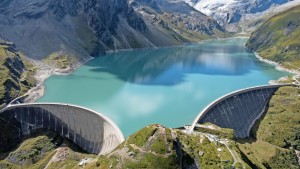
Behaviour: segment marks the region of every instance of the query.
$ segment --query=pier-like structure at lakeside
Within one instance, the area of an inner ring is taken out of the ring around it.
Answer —
[[[288,85],[267,85],[263,86],[248,88],[236,91],[221,97],[214,101],[203,110],[198,115],[195,119],[190,128],[190,132],[192,132],[197,124],[212,123],[220,127],[225,128],[230,128],[235,130],[235,137],[240,138],[245,138],[249,137],[250,131],[253,126],[258,119],[262,116],[266,109],[266,107],[270,100],[272,95],[276,92],[279,88]]]
[[[3,137],[0,137],[1,148],[5,150],[5,144],[12,144],[13,142],[17,142],[21,140],[23,136],[29,135],[34,131],[38,129],[48,129],[57,133],[63,137],[68,139],[77,145],[86,152],[97,154],[105,154],[110,152],[122,142],[124,141],[124,137],[121,131],[111,120],[99,113],[83,107],[68,104],[50,103],[31,103],[27,104],[21,104],[9,105],[0,111],[0,121],[1,129],[6,131],[0,131],[1,132],[6,132],[7,136]]]

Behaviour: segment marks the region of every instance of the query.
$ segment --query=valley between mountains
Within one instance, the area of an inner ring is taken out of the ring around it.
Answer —
[[[68,139],[52,131],[40,129],[23,138],[17,145],[4,145],[14,132],[9,122],[0,114],[0,145],[14,147],[9,151],[0,151],[0,169],[9,168],[15,169],[24,168],[99,168],[103,169],[110,168],[153,168],[157,169],[186,168],[190,169],[199,168],[255,168],[276,169],[289,168],[296,169],[300,167],[300,92],[299,88],[300,74],[300,0],[294,0],[190,0],[1,0],[0,5],[0,101],[1,109],[6,107],[10,102],[19,97],[26,96],[22,101],[26,103],[35,102],[45,94],[45,81],[52,75],[61,75],[67,78],[78,68],[95,58],[101,58],[108,63],[107,55],[111,56],[116,64],[100,65],[97,70],[106,75],[104,79],[115,78],[136,85],[167,88],[184,82],[188,76],[177,77],[177,73],[198,75],[202,73],[208,76],[219,76],[232,75],[239,67],[228,66],[224,55],[217,57],[225,63],[217,65],[213,63],[219,63],[210,58],[211,54],[191,59],[196,53],[207,52],[206,48],[194,49],[192,45],[205,42],[213,47],[209,40],[214,40],[241,37],[248,38],[244,48],[262,61],[273,64],[279,69],[289,73],[289,76],[271,80],[273,84],[294,84],[279,88],[271,97],[260,119],[255,122],[248,138],[236,138],[234,129],[223,128],[211,123],[205,123],[191,133],[182,126],[171,128],[158,124],[150,124],[130,135],[121,144],[108,154],[97,155],[88,153]],[[277,72],[260,62],[256,57],[247,70],[234,76],[240,76],[257,70],[250,66],[259,65],[265,69],[268,75],[273,76]],[[140,59],[134,58],[129,54],[121,58],[112,55],[124,52],[136,51],[141,55]],[[213,49],[217,50],[220,44],[229,47],[221,49],[227,52],[233,50],[230,45],[219,42]],[[154,49],[161,49],[169,57],[159,57]],[[132,95],[137,110],[139,106],[149,107],[149,104],[137,105],[140,100]],[[151,63],[141,59],[151,54],[154,56]],[[181,52],[185,46],[193,55],[185,55]],[[106,87],[108,91],[121,85],[117,83]],[[175,45],[183,48],[171,51]],[[152,102],[161,101],[158,96]],[[119,61],[128,58],[127,62]],[[123,70],[131,75],[123,74]],[[103,95],[111,96],[103,91]],[[154,71],[148,74],[148,70]],[[147,49],[154,50],[146,52]]]

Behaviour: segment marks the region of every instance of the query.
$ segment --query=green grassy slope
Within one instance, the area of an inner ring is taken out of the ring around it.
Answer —
[[[299,125],[300,117],[300,96],[299,98],[300,90],[299,88],[289,86],[280,88],[272,97],[265,115],[260,121],[256,123],[252,130],[253,139],[239,141],[238,146],[240,150],[244,155],[244,159],[245,158],[251,161],[252,165],[258,168],[293,168],[297,169],[299,166],[295,152],[295,150],[299,150],[300,146],[300,123]]]
[[[250,39],[246,45],[249,49],[257,51],[263,58],[271,60],[280,63],[284,66],[291,69],[300,69],[300,6],[298,6],[278,14],[274,16],[267,21],[255,31],[251,35]]]
[[[35,81],[34,77],[35,70],[35,66],[30,62],[18,51],[16,49],[14,45],[10,43],[4,42],[0,42],[0,105],[8,102],[15,98],[24,94],[32,87],[35,86]]]
[[[299,151],[300,145],[300,98],[299,96],[300,92],[299,88],[293,87],[282,87],[272,97],[265,115],[260,121],[256,123],[252,131],[253,139],[240,141],[238,146],[245,159],[250,160],[252,167],[263,168],[299,168],[298,160],[295,151]],[[279,63],[283,66],[289,69],[300,70],[300,6],[299,6],[278,14],[271,18],[267,21],[251,35],[250,39],[246,45],[249,49],[257,51],[262,57]],[[291,81],[291,77],[287,80]]]
[[[47,165],[48,169],[61,168],[82,168],[78,165],[83,158],[88,161],[83,168],[98,168],[102,169],[115,168],[135,169],[146,168],[164,169],[191,168],[198,166],[204,169],[219,168],[223,169],[232,168],[247,168],[280,169],[285,168],[298,169],[299,165],[297,159],[296,150],[300,150],[300,89],[292,86],[287,86],[279,89],[272,97],[267,110],[263,118],[255,124],[252,130],[252,138],[243,140],[236,140],[233,136],[235,132],[231,129],[220,128],[212,124],[205,124],[197,129],[193,134],[188,134],[178,129],[172,129],[166,128],[160,125],[151,125],[143,128],[130,136],[112,152],[109,154],[98,156],[81,152],[77,149],[72,144],[51,132],[40,135],[36,135],[23,141],[19,147],[8,154],[0,154],[0,168],[42,168]]]
[[[192,168],[198,166],[204,169],[217,168],[225,169],[233,166],[237,168],[250,168],[245,162],[241,161],[241,162],[234,163],[234,159],[230,152],[225,145],[211,141],[203,134],[199,133],[196,133],[192,135],[187,134],[177,129],[169,129],[159,125],[150,125],[140,130],[132,135],[124,142],[115,149],[111,154],[104,156],[100,156],[97,162],[89,164],[87,167],[93,168],[98,165],[100,168],[105,169],[110,167],[115,168],[123,168],[138,169],[142,168],[169,169],[186,168]],[[234,143],[234,141],[229,141],[229,144]],[[231,147],[232,151],[233,147]]]
[[[64,168],[68,168],[79,167],[78,165],[81,159],[89,158],[87,159],[96,158],[96,155],[88,154],[84,153],[74,145],[67,140],[50,131],[39,130],[35,133],[29,138],[24,138],[23,142],[14,150],[9,153],[0,154],[0,169],[4,168],[19,169],[23,168],[34,169],[44,168],[47,166],[48,169]]]
[[[257,138],[261,138],[265,141],[283,148],[289,148],[291,147],[300,150],[300,99],[299,94],[300,96],[300,90],[295,87],[281,87],[275,94],[270,101],[266,116],[259,123],[256,127],[257,129],[255,134]]]
[[[201,131],[191,134],[187,134],[177,129],[169,129],[159,125],[150,125],[140,130],[132,135],[121,144],[110,154],[98,156],[84,153],[75,148],[72,144],[51,132],[47,132],[39,135],[35,135],[28,139],[24,140],[17,149],[5,155],[0,155],[0,168],[10,168],[14,169],[23,168],[44,168],[46,165],[48,169],[63,168],[84,168],[91,169],[98,168],[102,169],[117,168],[139,169],[141,168],[170,169],[191,168],[198,166],[204,169],[218,168],[222,169],[237,168],[244,168],[248,169],[253,168],[299,168],[295,152],[293,146],[289,147],[285,147],[265,140],[266,137],[257,134],[257,139],[240,140],[236,141],[224,137],[219,137],[220,140],[216,141],[209,139],[207,131]],[[84,158],[87,162],[82,166],[79,165]],[[258,131],[265,130],[266,126],[260,126]],[[279,140],[286,136],[272,138],[275,140]],[[283,126],[282,128],[288,129]]]
[[[45,63],[53,68],[64,70],[62,69],[70,69],[76,65],[80,62],[80,58],[79,58],[74,55],[72,55],[66,52],[58,51],[60,52],[55,52],[51,53],[48,57],[44,58],[43,61]]]
[[[225,169],[233,166],[237,168],[251,168],[243,161],[235,162],[233,157],[229,150],[236,151],[238,155],[234,141],[228,141],[229,149],[223,144],[209,140],[204,134],[198,133],[191,135],[185,133],[177,129],[169,129],[159,125],[150,125],[140,130],[132,135],[121,144],[110,154],[98,156],[81,152],[74,148],[69,148],[72,144],[53,133],[48,131],[36,134],[30,138],[24,140],[17,149],[7,154],[0,154],[0,168],[30,168],[30,169],[47,167],[48,169],[65,168],[82,168],[78,165],[82,159],[89,159],[83,168],[95,168],[106,169],[111,168],[138,169],[142,168],[153,169],[172,169],[187,168],[199,166],[204,169],[217,168]],[[237,158],[241,159],[240,154]]]

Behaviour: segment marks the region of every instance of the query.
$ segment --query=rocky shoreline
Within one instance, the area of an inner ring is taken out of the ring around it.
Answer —
[[[52,67],[46,64],[41,61],[36,60],[32,60],[33,64],[37,66],[37,71],[34,77],[36,78],[37,83],[36,87],[33,88],[28,91],[25,95],[27,96],[24,102],[29,103],[34,102],[44,95],[45,87],[44,82],[52,75],[68,75],[75,71],[78,67],[84,64],[93,59],[93,57],[91,57],[82,62],[80,62],[74,65],[72,65],[65,69],[60,69]],[[266,59],[262,58],[259,54],[255,52],[255,55],[259,60],[269,64],[274,65],[277,70],[288,72],[294,74],[294,79],[300,77],[300,71],[288,69],[284,67],[280,64],[276,62]],[[287,79],[287,77],[283,77],[277,80],[273,80],[269,81],[269,84],[277,84],[281,82],[278,82],[284,79]]]
[[[60,69],[52,67],[46,64],[41,61],[35,60],[30,60],[34,63],[33,64],[37,66],[37,71],[34,77],[36,79],[37,83],[37,85],[33,88],[28,91],[24,96],[27,96],[24,101],[26,103],[30,103],[34,102],[40,98],[44,95],[45,87],[44,82],[52,75],[68,75],[75,71],[78,67],[84,64],[93,59],[93,57],[90,57],[85,60],[74,65],[70,65],[68,68],[64,69]]]
[[[288,69],[284,67],[280,64],[276,62],[266,59],[262,58],[257,52],[253,53],[255,54],[256,58],[260,59],[259,60],[269,64],[274,65],[277,70],[288,72],[292,74],[293,74],[293,78],[297,78],[300,77],[300,71],[292,69]],[[269,84],[276,84],[280,83],[279,81],[286,79],[287,79],[287,77],[283,77],[277,80],[273,80],[269,81]]]

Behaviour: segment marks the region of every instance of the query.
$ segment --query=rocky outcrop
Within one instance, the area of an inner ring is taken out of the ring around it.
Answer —
[[[223,1],[215,0],[183,0],[192,6],[196,9],[212,17],[217,20],[219,24],[223,26],[229,31],[235,32],[246,31],[252,31],[252,27],[254,27],[260,24],[262,19],[268,14],[276,7],[294,0],[241,0],[237,1],[231,0],[226,1],[222,0]]]
[[[0,35],[4,38],[14,42],[19,49],[23,51],[30,57],[39,59],[47,56],[54,52],[61,51],[71,53],[71,55],[80,56],[84,59],[89,56],[97,56],[107,50],[114,50],[132,48],[172,45],[190,41],[195,41],[201,39],[199,34],[198,38],[191,35],[187,38],[185,34],[181,33],[180,31],[195,31],[206,38],[222,36],[223,30],[213,19],[209,18],[197,11],[187,12],[179,15],[175,15],[175,20],[170,22],[178,22],[170,26],[169,19],[172,18],[171,14],[181,7],[177,4],[176,8],[161,8],[163,4],[173,5],[176,2],[164,0],[152,1],[157,4],[160,9],[151,11],[155,16],[159,16],[160,19],[155,19],[154,24],[152,19],[144,15],[145,10],[141,10],[137,4],[141,5],[141,1],[113,0],[102,0],[100,1],[92,0],[10,0],[0,1]],[[142,5],[146,8],[152,7],[150,2],[145,1]],[[186,5],[180,8],[189,11],[191,7]],[[176,29],[182,24],[184,25],[182,29]],[[169,18],[162,18],[165,14]],[[192,18],[192,23],[189,22]]]
[[[2,41],[4,42],[0,42],[0,58],[1,56],[0,65],[0,70],[1,68],[0,77],[0,85],[1,83],[0,92],[0,105],[6,103],[10,102],[13,99],[25,93],[28,89],[29,88],[34,86],[35,84],[35,80],[33,79],[34,71],[32,68],[32,66],[25,58],[20,55],[16,48],[14,44],[6,42]]]
[[[153,26],[161,30],[170,34],[176,35],[178,41],[184,40],[184,41],[204,39],[220,37],[224,37],[224,31],[222,27],[213,19],[194,9],[184,2],[176,0],[134,0],[130,2],[130,3],[137,12],[140,13],[143,18],[148,24]]]
[[[299,60],[300,48],[299,40],[300,32],[300,22],[299,18],[300,14],[300,5],[291,9],[281,13],[271,18],[255,31],[251,35],[250,39],[246,45],[249,49],[255,51],[260,54],[261,57],[274,61],[289,69],[293,69],[298,70],[300,66]]]
[[[127,0],[103,0],[99,1],[93,0],[34,0],[5,0],[0,3],[0,35],[4,38],[14,42],[19,49],[23,51],[30,57],[39,59],[49,55],[54,52],[63,51],[76,56],[83,60],[89,56],[96,56],[108,50],[116,50],[121,49],[160,46],[178,44],[184,41],[191,41],[179,33],[166,27],[159,27],[157,28],[155,24],[151,24],[140,12],[135,10]],[[217,23],[198,12],[198,17],[191,17],[196,24],[186,24],[186,30],[190,30],[195,29],[208,36],[213,36],[213,29],[223,31]],[[188,20],[190,16],[187,12],[184,20]],[[209,20],[211,21],[199,24],[202,20]],[[162,21],[161,24],[167,26]]]

